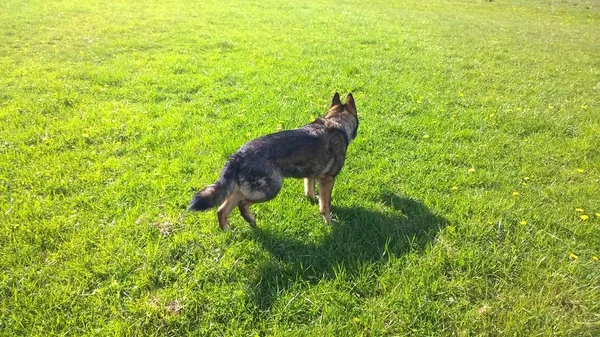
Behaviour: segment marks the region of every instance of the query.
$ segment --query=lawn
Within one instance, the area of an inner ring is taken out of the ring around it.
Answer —
[[[600,4],[594,0],[530,0],[218,1],[5,1],[0,2],[0,335],[315,336],[475,336],[599,336],[600,329]],[[326,112],[335,91],[354,94],[361,124],[333,192],[333,212],[337,222],[327,226],[315,206],[302,196],[302,181],[289,179],[275,200],[254,206],[258,228],[253,231],[235,210],[230,220],[235,231],[221,233],[214,210],[190,214],[185,209],[194,192],[216,180],[228,155],[252,138],[279,130],[300,127]]]

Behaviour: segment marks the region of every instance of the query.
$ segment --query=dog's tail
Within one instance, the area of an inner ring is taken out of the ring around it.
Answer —
[[[220,177],[215,183],[208,186],[195,194],[188,207],[188,211],[203,211],[217,206],[233,193],[237,172],[237,161],[233,158],[229,158],[222,170]]]

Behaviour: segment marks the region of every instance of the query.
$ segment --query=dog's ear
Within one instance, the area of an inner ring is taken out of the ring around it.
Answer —
[[[332,106],[331,104],[332,107],[338,105],[342,105],[340,98],[339,93],[338,94],[337,91],[333,97],[332,102]]]
[[[356,107],[354,99],[351,93],[348,93],[347,98],[346,96],[346,101],[345,105],[346,109],[350,111],[354,114],[356,114]]]

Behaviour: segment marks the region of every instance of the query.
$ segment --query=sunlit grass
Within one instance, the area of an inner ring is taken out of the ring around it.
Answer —
[[[600,334],[600,126],[598,96],[600,76],[600,9],[594,1],[350,1],[163,2],[9,1],[0,5],[0,335],[306,335],[550,335],[595,336]],[[326,111],[333,92],[354,93],[362,123],[332,194],[336,224],[323,224],[316,206],[302,198],[302,182],[288,179],[277,199],[253,207],[259,229],[253,232],[235,211],[231,218],[234,233],[221,233],[214,212],[189,214],[184,210],[193,192],[216,180],[226,157],[251,138],[305,124]]]

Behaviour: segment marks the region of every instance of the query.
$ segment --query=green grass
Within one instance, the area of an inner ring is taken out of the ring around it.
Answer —
[[[0,335],[133,335],[388,336],[407,335],[600,336],[600,149],[600,5],[594,0],[300,1],[97,2],[85,1],[7,1],[0,3]],[[191,215],[184,210],[193,193],[216,179],[227,156],[245,142],[262,134],[298,127],[326,111],[333,92],[354,92],[362,124],[332,194],[336,224],[324,225],[315,206],[302,198],[302,182],[290,179],[272,202],[253,206],[259,229],[253,232],[236,211],[231,217],[234,233],[221,233],[213,211]]]

